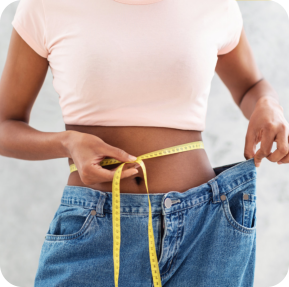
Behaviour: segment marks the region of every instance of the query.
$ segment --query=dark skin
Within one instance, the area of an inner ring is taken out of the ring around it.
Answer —
[[[66,125],[66,131],[60,132],[41,132],[29,126],[29,121],[31,110],[44,81],[49,65],[47,59],[39,56],[19,35],[13,28],[7,59],[0,83],[0,154],[4,156],[27,160],[42,160],[67,157],[70,164],[74,162],[79,170],[70,174],[67,185],[85,186],[104,191],[111,191],[111,183],[117,165],[102,167],[98,164],[104,157],[112,157],[124,162],[132,162],[125,165],[122,177],[120,192],[133,193],[146,193],[142,170],[135,165],[129,155],[138,156],[145,153],[172,146],[189,142],[202,140],[201,131],[184,130],[156,127],[136,127],[132,126],[120,127]],[[273,162],[289,163],[288,146],[289,125],[285,118],[276,93],[270,85],[262,76],[255,62],[244,31],[243,31],[238,46],[228,54],[220,55],[216,68],[216,72],[229,90],[235,102],[249,121],[248,129],[245,141],[244,155],[246,159],[253,158],[257,167],[264,157]],[[204,148],[177,154],[144,160],[146,166],[150,193],[164,193],[173,190],[181,192],[204,183],[215,176]],[[271,154],[272,143],[277,141],[277,150]],[[261,141],[261,148],[256,153],[256,144]]]

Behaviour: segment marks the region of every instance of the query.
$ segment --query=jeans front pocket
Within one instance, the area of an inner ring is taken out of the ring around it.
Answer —
[[[256,201],[257,197],[255,194],[255,187],[251,184],[255,184],[250,182],[246,185],[242,186],[234,191],[225,195],[221,195],[221,199],[224,213],[229,225],[235,229],[239,231],[244,233],[251,234],[255,232],[256,228],[256,208],[257,210]]]
[[[45,237],[45,239],[49,241],[70,240],[75,239],[83,235],[90,225],[95,215],[94,211],[90,209],[84,208],[80,206],[73,206],[61,204],[60,205],[51,223],[50,224],[49,229]]]

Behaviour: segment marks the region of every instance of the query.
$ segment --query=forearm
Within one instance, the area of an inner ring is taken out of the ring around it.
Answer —
[[[72,135],[76,131],[50,132],[41,132],[31,127],[26,123],[22,121],[12,120],[5,120],[0,125],[0,155],[7,157],[9,157],[26,160],[45,160],[58,158],[71,157],[67,146]]]
[[[277,93],[268,82],[264,79],[263,80],[259,82],[247,91],[239,104],[239,107],[246,118],[249,120],[255,108],[255,106],[258,100],[262,101],[268,99],[268,98],[276,100],[279,104],[279,98]]]

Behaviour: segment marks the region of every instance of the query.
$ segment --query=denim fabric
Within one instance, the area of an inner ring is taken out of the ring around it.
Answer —
[[[246,287],[253,286],[255,266],[256,244],[256,170],[253,159],[245,161],[215,168],[216,177],[199,186],[191,188],[182,193],[174,191],[162,194],[150,194],[155,242],[163,287]],[[60,205],[51,223],[42,248],[34,286],[39,287],[65,286],[100,287],[114,287],[112,216],[112,194],[85,187],[65,185]],[[148,201],[147,194],[135,194],[121,193],[121,235],[119,287],[153,287],[148,248]],[[172,205],[166,207],[166,198],[172,199]],[[162,221],[165,227],[162,233]]]

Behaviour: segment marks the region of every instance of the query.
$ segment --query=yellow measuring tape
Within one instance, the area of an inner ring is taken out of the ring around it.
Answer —
[[[137,157],[137,158],[134,162],[139,163],[143,171],[148,198],[149,208],[148,232],[149,240],[149,248],[150,260],[153,282],[155,287],[161,287],[161,281],[157,257],[156,253],[152,221],[151,205],[148,190],[146,169],[142,159],[152,158],[167,155],[183,152],[196,149],[204,149],[204,145],[202,141],[196,141],[159,150],[142,155]],[[114,175],[112,183],[112,210],[113,232],[113,251],[114,269],[114,273],[115,287],[118,287],[119,269],[120,264],[119,255],[121,239],[120,216],[120,180],[121,174],[123,167],[126,163],[133,163],[131,162],[123,162],[117,169]],[[100,164],[102,166],[114,164],[122,162],[112,158],[108,158],[101,161]],[[77,170],[75,164],[70,164],[70,173]]]

